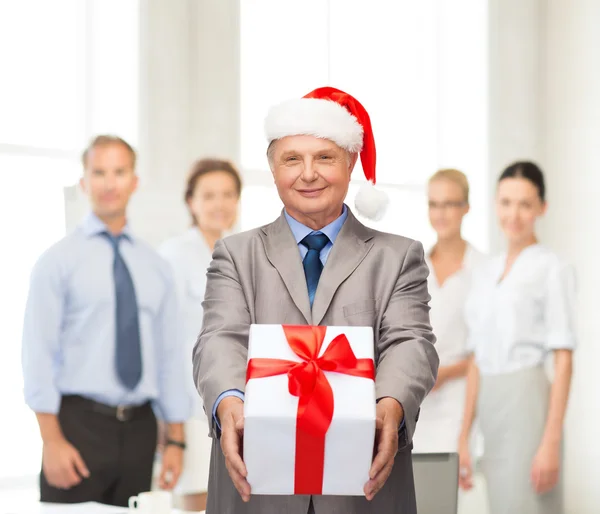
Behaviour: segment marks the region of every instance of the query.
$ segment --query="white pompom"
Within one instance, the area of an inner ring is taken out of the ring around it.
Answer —
[[[358,214],[366,218],[374,221],[378,221],[382,219],[386,211],[389,200],[388,195],[383,191],[376,189],[370,181],[361,185],[361,186],[355,198],[355,206]]]

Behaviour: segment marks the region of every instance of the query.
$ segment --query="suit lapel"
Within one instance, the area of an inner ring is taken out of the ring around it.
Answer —
[[[372,239],[373,233],[358,221],[349,210],[348,216],[332,248],[320,278],[312,308],[312,321],[315,326],[321,323],[337,290],[341,284],[361,263],[373,246]]]
[[[281,216],[272,224],[263,227],[263,238],[266,254],[269,261],[277,270],[283,281],[294,303],[309,324],[311,323],[311,313],[306,282],[299,250],[288,223],[282,211]]]

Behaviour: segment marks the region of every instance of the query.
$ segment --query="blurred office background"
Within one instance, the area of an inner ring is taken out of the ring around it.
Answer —
[[[440,166],[464,169],[472,185],[472,205],[464,235],[483,252],[499,251],[500,240],[493,213],[495,179],[504,166],[517,159],[534,159],[548,174],[549,210],[541,230],[542,240],[576,266],[579,282],[578,308],[580,347],[575,356],[574,383],[566,426],[565,467],[568,514],[596,514],[600,506],[600,490],[597,486],[600,457],[600,405],[596,372],[600,358],[600,316],[596,313],[600,273],[597,262],[600,221],[596,205],[600,182],[600,0],[242,0],[0,0],[0,235],[0,313],[2,338],[0,369],[0,506],[35,497],[42,449],[34,416],[23,403],[20,349],[23,310],[31,267],[41,252],[75,226],[88,207],[76,184],[81,172],[80,153],[94,133],[116,133],[138,149],[141,186],[131,205],[130,219],[135,231],[154,245],[182,231],[189,220],[182,199],[184,178],[193,159],[203,156],[230,157],[243,171],[244,186],[239,229],[248,229],[273,220],[282,209],[267,167],[262,121],[270,104],[291,97],[299,97],[318,86],[331,85],[353,93],[370,111],[378,149],[378,182],[392,196],[391,208],[383,221],[369,225],[418,239],[428,246],[433,240],[426,213],[425,182]],[[485,514],[480,490],[471,494],[468,513]]]

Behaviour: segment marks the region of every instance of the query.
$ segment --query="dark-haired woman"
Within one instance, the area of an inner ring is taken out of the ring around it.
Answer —
[[[192,418],[185,424],[186,440],[183,470],[175,492],[183,496],[185,510],[201,511],[205,510],[211,446],[207,417],[192,378],[192,350],[201,328],[202,320],[202,303],[205,292],[207,267],[210,263],[214,246],[233,226],[236,220],[241,190],[241,180],[237,169],[228,161],[213,159],[204,159],[195,162],[188,176],[184,198],[192,219],[192,226],[183,234],[167,241],[160,247],[160,253],[172,266],[183,316],[183,336],[186,342],[186,369],[181,371],[189,377],[189,394],[194,406]]]
[[[459,444],[460,460],[460,485],[465,489],[472,487],[472,469],[467,440],[474,417],[477,412],[484,441],[483,472],[486,479],[491,514],[563,514],[561,455],[564,419],[572,376],[572,352],[575,347],[574,319],[575,285],[573,269],[548,248],[539,243],[535,231],[536,220],[546,212],[545,187],[542,171],[532,162],[517,162],[508,167],[499,178],[496,199],[497,216],[507,244],[506,252],[489,261],[474,274],[466,309],[470,348],[473,353],[468,374],[466,407]],[[544,363],[549,353],[554,355],[554,380],[550,383],[545,372]]]

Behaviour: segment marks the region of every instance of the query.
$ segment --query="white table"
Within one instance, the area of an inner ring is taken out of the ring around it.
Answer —
[[[76,504],[54,504],[37,502],[14,511],[10,511],[2,514],[129,514],[130,511],[125,507],[119,507],[109,506],[93,502],[88,502]],[[186,512],[174,509],[171,514],[193,514],[195,513]],[[195,514],[205,514],[203,511]]]

